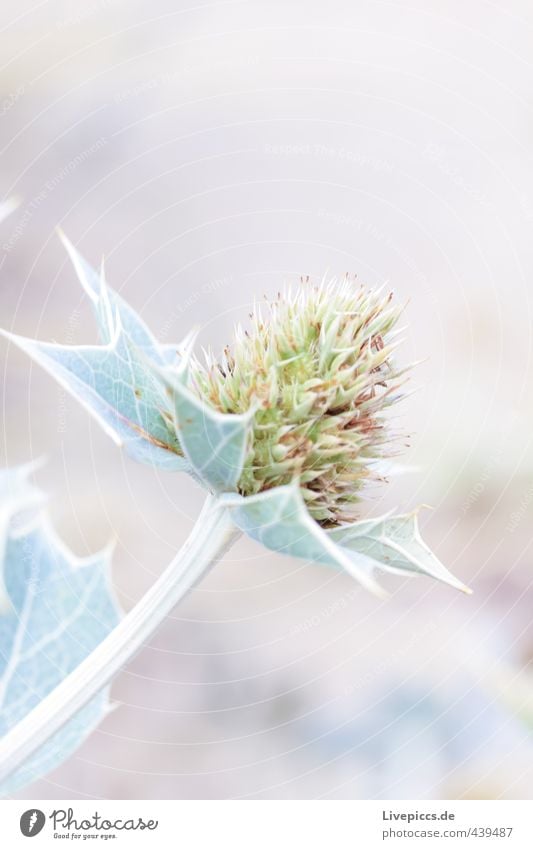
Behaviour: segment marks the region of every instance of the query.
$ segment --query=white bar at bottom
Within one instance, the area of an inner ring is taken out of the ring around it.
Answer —
[[[197,848],[266,849],[372,849],[376,847],[405,847],[425,849],[491,846],[495,849],[530,849],[533,845],[533,804],[528,801],[268,801],[199,801],[115,800],[87,801],[8,800],[0,802],[1,845],[9,848],[23,846],[48,847],[69,844],[125,847],[152,846]],[[30,819],[36,828],[44,822],[38,834],[25,835],[21,829],[21,818],[27,832]],[[28,839],[34,836],[36,844],[29,844]]]

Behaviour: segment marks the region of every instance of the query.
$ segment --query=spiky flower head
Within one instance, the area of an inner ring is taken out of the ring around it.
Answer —
[[[248,452],[237,488],[246,497],[298,480],[310,515],[323,526],[354,520],[362,487],[372,474],[372,462],[390,453],[390,437],[383,414],[397,397],[399,373],[391,362],[394,332],[401,309],[391,303],[392,295],[369,291],[347,276],[341,281],[335,279],[315,285],[304,279],[296,291],[289,289],[275,300],[253,310],[250,331],[237,326],[234,345],[225,349],[220,363],[208,352],[205,365],[193,357],[190,375],[193,387],[202,399],[223,413],[243,413],[252,408],[256,409]]]

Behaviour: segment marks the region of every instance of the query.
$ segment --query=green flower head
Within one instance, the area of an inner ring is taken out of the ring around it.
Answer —
[[[191,386],[203,400],[223,413],[239,414],[255,408],[247,453],[237,488],[244,497],[298,480],[310,515],[324,526],[354,520],[361,489],[372,474],[372,463],[390,451],[390,438],[383,414],[398,397],[398,373],[391,361],[394,332],[401,309],[392,305],[392,293],[382,297],[347,277],[314,285],[306,278],[301,285],[254,309],[249,331],[237,326],[233,347],[226,348],[220,363],[207,353],[205,366],[193,357],[190,363]]]

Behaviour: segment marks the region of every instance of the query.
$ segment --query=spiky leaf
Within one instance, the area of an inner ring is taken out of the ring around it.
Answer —
[[[467,588],[442,565],[420,537],[416,513],[361,521],[332,529],[324,529],[310,517],[297,483],[288,486],[276,488],[256,496],[244,498],[228,495],[224,500],[232,512],[234,521],[242,531],[272,550],[344,569],[366,587],[379,595],[383,593],[373,577],[376,571],[407,575],[427,575],[468,593]]]
[[[117,293],[107,285],[103,269],[99,273],[90,265],[62,233],[61,238],[71,260],[79,280],[84,290],[87,294],[93,306],[100,336],[104,343],[110,343],[113,339],[116,332],[116,316],[118,315],[123,332],[133,345],[143,352],[154,361],[163,364],[166,359],[160,347],[143,321],[133,308]]]
[[[0,737],[16,724],[80,663],[117,623],[119,617],[118,608],[111,592],[108,573],[109,552],[82,561],[66,549],[44,518],[40,517],[26,528],[16,528],[10,525],[2,560],[2,569],[10,607],[0,615]],[[57,766],[78,747],[109,709],[107,690],[100,693],[59,732],[0,786],[0,794],[5,795],[36,779]],[[19,500],[16,512],[30,505]]]
[[[226,492],[234,490],[241,476],[245,458],[249,447],[254,409],[242,414],[223,414],[204,403],[187,388],[186,366],[178,370],[166,371],[167,392],[172,400],[174,415],[174,424],[181,448],[189,461],[193,474],[205,485],[214,492]]]
[[[246,534],[261,543],[267,548],[280,553],[343,568],[368,589],[377,594],[383,593],[372,575],[376,565],[363,555],[357,557],[337,545],[317,522],[310,517],[298,485],[292,484],[267,491],[258,495],[243,498],[235,495],[223,496],[223,503],[231,509],[234,522]]]
[[[187,468],[176,437],[163,386],[149,362],[131,342],[119,324],[113,340],[104,346],[65,346],[37,341],[11,334],[4,334],[50,373],[67,390],[72,393],[99,422],[109,435],[135,459],[165,469],[182,470]]]
[[[42,495],[28,480],[29,472],[33,466],[29,464],[11,469],[0,469],[0,563],[4,562],[9,530],[12,519],[23,510],[36,506],[42,499]],[[0,614],[9,608],[9,601],[5,587],[4,570],[0,568]]]
[[[357,556],[361,554],[374,561],[376,565],[389,571],[405,575],[426,575],[446,583],[465,592],[470,592],[463,583],[456,579],[437,558],[421,538],[418,522],[418,511],[407,514],[375,518],[328,530],[326,535],[341,548],[350,554]]]
[[[62,237],[79,279],[93,306],[102,345],[65,346],[32,340],[4,332],[5,336],[25,351],[42,366],[96,418],[108,434],[136,460],[167,470],[188,470],[188,463],[183,457],[172,422],[172,414],[158,369],[169,362],[180,358],[179,346],[159,346],[140,317],[119,295],[107,286],[103,272],[98,273],[84,259],[66,238]]]

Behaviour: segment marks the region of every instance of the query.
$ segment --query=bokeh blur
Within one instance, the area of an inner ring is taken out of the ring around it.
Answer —
[[[471,598],[427,580],[386,580],[391,598],[376,600],[341,573],[269,553],[244,539],[183,603],[112,686],[116,709],[67,763],[18,795],[29,798],[531,798],[533,791],[533,545],[532,355],[533,201],[533,9],[527,0],[452,2],[445,0],[330,0],[326,3],[237,0],[206,2],[118,0],[3,0],[0,42],[0,198],[19,197],[19,209],[0,225],[1,325],[20,334],[71,344],[96,341],[92,316],[56,234],[59,226],[95,265],[105,256],[107,278],[140,312],[160,339],[171,343],[199,324],[201,344],[220,350],[238,320],[245,322],[253,300],[305,275],[356,273],[368,285],[388,284],[407,307],[402,361],[420,360],[395,424],[405,432],[407,472],[368,493],[361,515],[429,504],[421,519],[425,537],[443,562],[475,590]],[[14,464],[45,456],[36,481],[48,490],[53,522],[77,553],[89,553],[115,538],[114,583],[127,610],[155,580],[185,538],[200,508],[203,493],[190,479],[137,465],[124,456],[79,406],[20,352],[2,342],[2,463]]]

